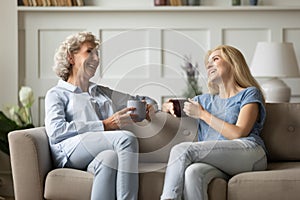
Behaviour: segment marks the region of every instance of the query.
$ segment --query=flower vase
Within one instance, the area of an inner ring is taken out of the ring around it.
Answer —
[[[184,93],[183,96],[187,98],[192,98],[198,95],[202,94],[201,88],[198,86],[198,82],[197,79],[193,78],[188,78],[188,82],[187,89]]]

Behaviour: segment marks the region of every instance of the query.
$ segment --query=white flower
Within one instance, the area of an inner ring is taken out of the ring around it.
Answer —
[[[30,108],[34,102],[34,96],[33,91],[30,87],[24,86],[22,86],[19,92],[19,98],[22,105],[26,108]]]
[[[18,124],[16,125],[21,125],[22,123],[20,119],[19,112],[20,109],[19,106],[9,106],[8,108],[7,106],[8,115],[9,113],[9,118],[16,122]]]

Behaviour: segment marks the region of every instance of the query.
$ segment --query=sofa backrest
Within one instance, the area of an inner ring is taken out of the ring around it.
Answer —
[[[268,153],[268,157],[269,161],[300,161],[300,103],[270,103],[266,105],[267,113],[266,121],[262,133],[262,137],[265,143]]]
[[[149,163],[149,162],[156,163],[167,163],[171,149],[175,145],[182,142],[189,142],[196,141],[197,137],[197,127],[198,129],[197,121],[191,118],[186,117],[180,118],[176,118],[164,112],[157,112],[151,122],[152,123],[143,122],[131,127],[130,130],[137,136],[139,143],[139,158],[140,162],[144,162]]]

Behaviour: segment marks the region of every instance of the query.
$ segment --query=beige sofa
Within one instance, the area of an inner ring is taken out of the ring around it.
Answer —
[[[251,200],[255,199],[270,200],[286,200],[300,199],[300,103],[288,104],[283,103],[281,104],[267,104],[267,119],[265,127],[263,131],[263,137],[269,152],[268,170],[264,171],[242,173],[232,177],[228,180],[217,178],[213,179],[209,185],[208,192],[210,200]],[[14,187],[15,196],[17,200],[66,199],[76,199],[80,200],[89,199],[93,178],[92,174],[86,172],[73,169],[53,169],[47,137],[44,127],[10,132],[9,138]],[[174,118],[170,115],[165,113],[157,113],[151,123],[143,122],[129,128],[138,136],[140,147],[140,151],[139,200],[158,200],[162,190],[164,175],[164,171],[170,150],[172,146],[180,142],[187,141],[192,141],[196,139],[197,126],[196,121],[189,118]]]

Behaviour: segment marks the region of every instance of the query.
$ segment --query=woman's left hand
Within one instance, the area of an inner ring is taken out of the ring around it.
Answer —
[[[194,101],[193,100],[189,98],[187,102],[184,103],[184,106],[183,111],[190,117],[194,118],[199,119],[201,118],[201,114],[202,114],[204,110],[203,108],[198,102]]]

